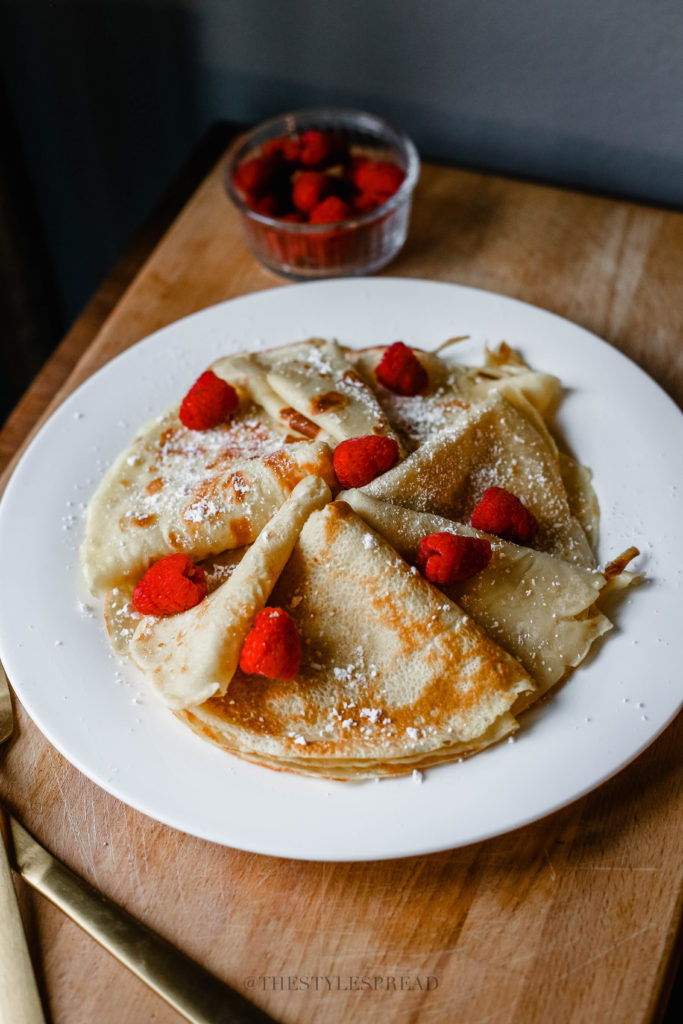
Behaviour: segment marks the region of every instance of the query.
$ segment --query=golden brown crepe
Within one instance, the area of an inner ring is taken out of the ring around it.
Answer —
[[[597,605],[609,584],[604,573],[582,567],[535,549],[514,544],[432,514],[414,511],[376,499],[358,490],[342,492],[339,497],[348,502],[370,527],[377,531],[410,563],[416,563],[421,538],[445,531],[462,536],[484,537],[491,543],[492,557],[488,567],[470,579],[443,587],[443,591],[463,608],[494,639],[526,668],[538,687],[535,697],[539,697],[583,660],[596,639],[613,627]]]
[[[436,353],[413,349],[413,353],[427,371],[430,382],[425,392],[415,396],[403,396],[386,389],[376,380],[375,371],[385,350],[381,347],[349,352],[348,356],[358,371],[373,388],[390,422],[409,448],[413,449],[443,430],[455,426],[461,415],[473,405],[484,400],[491,391],[499,391],[523,412],[554,446],[543,417],[551,412],[561,393],[561,382],[552,375],[532,370],[513,350],[503,343],[497,350],[485,350],[485,361],[482,367],[465,366]]]
[[[88,587],[98,596],[132,576],[139,576],[152,561],[179,550],[199,559],[251,543],[302,478],[316,474],[334,485],[331,449],[322,441],[298,441],[289,444],[282,428],[252,402],[243,402],[228,422],[204,431],[189,430],[180,423],[176,408],[149,422],[109,469],[88,506],[84,539],[80,551],[81,564]]]
[[[315,339],[267,352],[237,354],[214,362],[213,371],[238,388],[240,407],[226,423],[207,431],[187,431],[174,409],[152,421],[111,467],[90,503],[81,555],[84,574],[94,594],[105,593],[105,615],[113,649],[131,656],[175,714],[203,736],[240,757],[274,768],[346,780],[391,775],[470,756],[518,727],[516,715],[583,660],[594,641],[612,626],[599,606],[606,593],[633,581],[625,566],[632,552],[598,573],[591,544],[596,542],[599,513],[588,470],[558,450],[547,422],[561,390],[557,378],[532,370],[507,345],[488,352],[483,367],[466,367],[441,354],[414,351],[430,374],[424,396],[395,396],[377,383],[374,372],[384,350],[345,351],[335,342]],[[421,537],[436,532],[483,536],[468,525],[475,504],[492,484],[516,493],[541,524],[534,548],[492,539],[491,565],[470,580],[438,589],[414,567]],[[138,615],[132,604],[133,587],[151,562],[178,549],[202,564],[208,574],[208,597],[188,611],[158,619]],[[266,604],[283,608],[294,618],[302,643],[302,665],[294,680],[268,680],[239,670],[240,650],[256,614]],[[336,485],[332,450],[340,441],[367,434],[396,437],[402,450],[399,464],[367,485],[331,502]]]
[[[495,391],[462,413],[455,424],[426,441],[401,463],[364,487],[363,491],[371,496],[416,510],[433,513],[455,521],[469,522],[473,510],[487,488],[498,485],[515,494],[540,522],[535,547],[585,567],[594,567],[595,559],[581,524],[572,514],[559,465],[558,454],[527,418],[499,392]]]
[[[321,339],[310,339],[306,342],[258,353],[224,358],[213,365],[214,372],[230,382],[240,384],[279,421],[309,437],[322,437],[335,443],[350,438],[372,434],[395,436],[387,417],[372,389],[355,371],[337,342]]]
[[[164,702],[171,708],[178,709],[200,704],[213,695],[225,693],[237,667],[242,646],[256,614],[261,611],[290,556],[305,521],[314,510],[323,506],[331,497],[329,486],[319,477],[309,476],[299,483],[243,556],[226,581],[196,606],[182,613],[161,618],[142,618],[130,643],[129,654],[134,662],[148,674]]]
[[[415,572],[383,538],[371,531],[346,503],[336,501],[308,518],[285,571],[276,586],[269,603],[286,609],[294,619],[302,639],[303,657],[300,673],[294,681],[262,679],[236,672],[225,697],[215,697],[180,714],[198,731],[233,753],[261,764],[336,778],[362,778],[406,771],[473,753],[517,728],[512,708],[536,689],[528,674],[454,603]]]

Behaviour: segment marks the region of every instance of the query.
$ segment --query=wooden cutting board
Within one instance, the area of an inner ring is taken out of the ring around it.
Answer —
[[[374,864],[309,864],[243,853],[180,834],[125,806],[93,785],[48,744],[18,705],[18,730],[8,749],[0,751],[0,794],[17,815],[56,855],[123,906],[287,1024],[338,1024],[391,1021],[421,1024],[575,1024],[581,1022],[639,1023],[661,1019],[675,965],[681,908],[682,716],[636,762],[594,793],[537,824],[485,843],[442,854]],[[683,215],[457,169],[426,165],[418,186],[409,243],[386,273],[456,282],[515,296],[574,320],[630,355],[680,403],[683,399]],[[0,434],[0,458],[5,466],[41,414],[112,357],[159,327],[220,300],[286,283],[255,264],[241,241],[237,216],[223,195],[217,167],[202,182],[156,246],[143,237],[99,292]],[[54,1024],[176,1023],[181,1019],[51,906],[18,885],[36,966]]]

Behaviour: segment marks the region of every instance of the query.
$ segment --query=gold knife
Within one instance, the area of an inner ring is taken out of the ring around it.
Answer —
[[[0,1024],[44,1024],[44,1016],[27,944],[3,836],[0,829]],[[9,687],[3,667],[0,662],[0,745],[12,735],[14,726],[14,717]]]
[[[232,988],[218,979],[100,893],[46,851],[12,816],[8,814],[15,866],[24,879],[65,913],[188,1020],[196,1024],[275,1024],[273,1019]]]

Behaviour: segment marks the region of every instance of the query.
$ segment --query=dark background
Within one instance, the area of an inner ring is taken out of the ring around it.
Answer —
[[[683,3],[671,0],[387,0],[0,0],[0,316],[0,421],[78,313],[209,126],[218,119],[247,124],[287,109],[324,103],[352,105],[389,117],[411,134],[423,156],[675,206],[683,205]]]

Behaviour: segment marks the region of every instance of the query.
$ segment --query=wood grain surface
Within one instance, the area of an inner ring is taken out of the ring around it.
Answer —
[[[50,746],[17,704],[18,729],[6,752],[0,751],[0,793],[22,822],[61,859],[122,905],[286,1024],[340,1024],[384,1021],[420,1024],[576,1024],[640,1024],[661,1019],[677,957],[681,904],[682,716],[633,764],[594,793],[543,821],[500,838],[448,853],[375,864],[316,864],[246,854],[183,835],[133,811],[93,785]],[[593,330],[634,359],[681,404],[683,398],[683,215],[467,171],[427,165],[418,186],[409,242],[387,273],[457,282],[503,293],[542,306]],[[47,403],[51,407],[102,364],[153,330],[217,301],[286,283],[254,263],[241,241],[236,215],[225,199],[217,168],[203,182],[129,285],[102,321],[112,302],[100,293],[8,423],[0,439],[0,459],[7,464]],[[57,911],[19,886],[20,896],[44,999],[54,1024],[178,1023],[181,1019]]]

